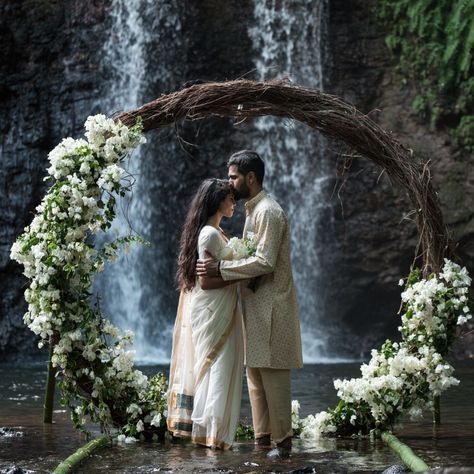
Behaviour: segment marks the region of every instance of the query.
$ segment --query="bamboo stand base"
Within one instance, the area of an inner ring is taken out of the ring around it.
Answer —
[[[54,347],[53,342],[51,338],[49,345],[49,352],[48,369],[43,410],[43,423],[52,423],[52,416],[54,403],[55,381],[56,370],[52,364],[52,358]]]
[[[416,472],[424,472],[430,470],[429,466],[419,457],[417,456],[409,446],[401,442],[397,437],[390,433],[386,431],[379,433],[379,435],[381,438],[394,452],[398,454],[402,461],[411,471]]]
[[[53,474],[64,474],[73,472],[74,469],[91,454],[95,451],[103,447],[111,441],[111,437],[107,435],[104,435],[99,437],[92,440],[80,448],[74,453],[62,462],[53,472]]]

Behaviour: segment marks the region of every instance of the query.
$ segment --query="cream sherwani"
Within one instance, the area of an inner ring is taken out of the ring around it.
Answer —
[[[260,438],[270,435],[277,444],[292,435],[291,422],[291,380],[290,369],[302,367],[302,353],[298,307],[290,260],[290,235],[287,217],[278,203],[263,190],[245,204],[247,216],[244,229],[244,238],[250,231],[257,235],[257,248],[254,256],[240,260],[220,262],[220,269],[223,280],[258,278],[255,292],[246,287],[246,282],[242,284],[242,294],[246,340],[246,355],[247,375],[255,437]]]
[[[246,366],[251,367],[286,369],[302,367],[302,353],[298,307],[290,260],[290,235],[287,217],[277,202],[262,190],[259,194],[245,204],[247,218],[244,229],[244,238],[249,231],[257,235],[257,249],[255,255],[246,259],[220,262],[221,275],[224,280],[258,278],[255,293],[243,284],[243,301],[246,336]]]

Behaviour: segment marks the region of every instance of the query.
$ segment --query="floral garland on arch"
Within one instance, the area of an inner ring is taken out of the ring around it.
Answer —
[[[400,344],[387,339],[380,350],[372,350],[370,362],[361,366],[361,377],[348,380],[335,380],[334,385],[340,400],[336,408],[300,419],[298,415],[298,402],[293,402],[293,426],[302,438],[313,439],[323,434],[344,435],[367,434],[375,428],[388,429],[404,414],[408,414],[412,420],[421,417],[424,410],[433,410],[433,397],[460,382],[452,376],[454,370],[445,358],[459,330],[471,317],[469,306],[469,290],[471,280],[466,269],[446,259],[439,275],[433,274],[423,280],[419,269],[410,273],[401,296],[403,309],[402,324],[398,329],[402,337]],[[401,287],[406,282],[400,280]]]
[[[62,403],[70,408],[73,422],[77,428],[85,429],[86,417],[100,424],[103,431],[115,426],[129,442],[141,433],[151,434],[164,431],[166,412],[165,393],[167,389],[165,377],[159,373],[150,380],[141,372],[133,367],[134,352],[127,350],[133,341],[133,333],[127,330],[124,335],[103,316],[98,305],[92,306],[90,300],[94,274],[103,270],[105,262],[115,260],[119,248],[129,246],[132,242],[147,243],[137,235],[122,236],[96,249],[92,240],[93,236],[110,228],[115,215],[116,196],[125,196],[132,186],[132,178],[121,165],[132,150],[145,141],[140,122],[130,128],[103,115],[87,117],[85,139],[66,138],[48,154],[50,165],[46,179],[52,182],[31,223],[11,247],[11,258],[24,266],[24,274],[31,282],[24,295],[29,306],[23,320],[32,331],[40,337],[39,346],[54,343],[52,363],[57,368],[61,381]]]

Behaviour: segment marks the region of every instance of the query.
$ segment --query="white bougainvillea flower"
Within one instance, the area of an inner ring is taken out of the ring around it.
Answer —
[[[399,328],[403,339],[399,344],[387,341],[379,351],[372,349],[370,362],[361,365],[361,377],[348,380],[335,380],[334,385],[338,395],[346,410],[342,416],[339,410],[321,412],[315,416],[311,415],[300,421],[302,427],[301,438],[315,438],[321,434],[334,432],[343,425],[350,425],[357,429],[364,428],[359,424],[361,420],[368,420],[370,427],[391,425],[404,411],[412,418],[419,418],[425,410],[433,410],[432,397],[459,383],[453,375],[454,369],[442,356],[435,345],[442,341],[446,341],[449,333],[454,334],[457,325],[463,325],[471,319],[467,296],[471,280],[466,269],[446,259],[441,273],[408,284],[401,296],[405,311],[402,317],[402,324]],[[407,282],[413,281],[409,276]],[[404,281],[400,280],[399,284],[403,285]]]
[[[103,115],[95,115],[85,120],[86,139],[64,138],[49,154],[48,180],[53,183],[36,209],[36,213],[30,225],[11,247],[10,257],[23,266],[23,273],[31,282],[24,295],[29,307],[23,321],[40,337],[39,346],[47,345],[52,335],[57,339],[51,361],[63,378],[63,396],[71,409],[71,415],[76,426],[83,427],[86,415],[106,428],[112,424],[110,402],[114,403],[113,410],[128,414],[130,422],[122,428],[121,441],[130,442],[145,428],[145,419],[156,420],[166,411],[166,384],[163,377],[153,378],[151,382],[142,372],[134,369],[133,352],[127,350],[133,340],[133,333],[127,332],[123,335],[91,304],[90,297],[94,273],[101,271],[105,262],[115,259],[120,246],[143,240],[136,236],[120,237],[96,250],[91,242],[90,236],[109,227],[114,217],[115,198],[112,194],[121,195],[131,189],[123,179],[126,173],[122,163],[127,153],[145,141],[139,124],[130,128]],[[79,388],[80,384],[89,388],[91,398],[87,399]],[[111,400],[103,397],[116,394],[117,398]]]

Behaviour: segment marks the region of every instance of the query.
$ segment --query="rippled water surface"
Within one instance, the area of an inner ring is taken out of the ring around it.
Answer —
[[[284,472],[314,467],[316,472],[333,473],[380,473],[387,467],[401,462],[381,441],[372,442],[368,439],[338,439],[324,438],[316,443],[306,444],[301,440],[296,440],[291,458],[277,463],[267,461],[264,451],[256,450],[251,442],[238,442],[232,451],[223,452],[194,447],[189,443],[116,445],[103,449],[91,457],[77,472],[92,473],[200,472]],[[0,366],[0,391],[2,398],[0,409],[0,427],[4,428],[0,438],[0,469],[14,464],[37,473],[50,472],[64,459],[85,442],[84,436],[72,429],[68,413],[57,404],[52,425],[42,425],[42,401],[46,372],[42,366],[30,367]],[[474,404],[471,397],[474,392],[474,362],[458,363],[456,375],[461,381],[460,386],[450,389],[442,399],[442,425],[434,429],[430,417],[420,422],[406,422],[395,430],[395,434],[412,448],[431,466],[474,466]],[[308,365],[303,369],[295,372],[293,378],[293,397],[301,402],[301,416],[334,406],[337,398],[332,384],[333,378],[358,376],[360,364],[329,364],[325,365]],[[245,387],[241,412],[243,419],[250,420],[250,408]],[[149,375],[168,368],[147,366],[141,369]]]

